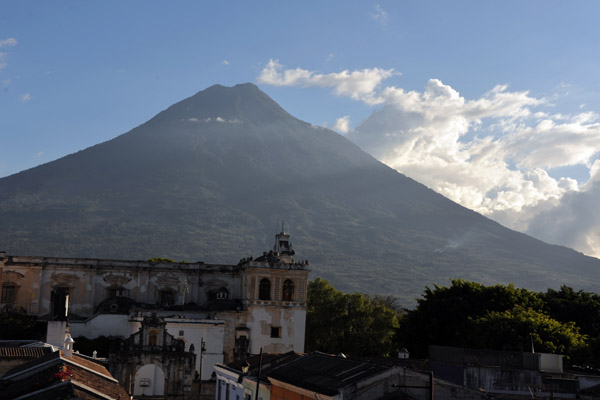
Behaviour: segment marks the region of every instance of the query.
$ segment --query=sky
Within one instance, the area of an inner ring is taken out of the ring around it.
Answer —
[[[113,138],[145,122],[170,105],[212,85],[254,82],[291,114],[310,123],[334,129],[384,163],[453,200],[509,227],[551,243],[568,246],[591,256],[600,257],[600,29],[600,1],[337,1],[326,2],[240,1],[105,1],[101,2],[4,0],[0,4],[0,177],[8,176]]]

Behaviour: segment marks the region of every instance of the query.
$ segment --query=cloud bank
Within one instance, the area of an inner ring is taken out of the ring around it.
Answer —
[[[551,108],[548,99],[534,97],[527,91],[510,91],[506,85],[497,85],[477,99],[466,99],[455,89],[437,79],[430,79],[422,91],[408,91],[394,86],[382,87],[383,81],[396,74],[393,69],[369,69],[323,74],[299,68],[285,70],[278,62],[271,60],[261,73],[258,82],[280,86],[316,86],[330,88],[336,95],[349,97],[379,107],[352,131],[349,116],[338,119],[334,127],[382,162],[415,179],[462,205],[485,215],[511,228],[525,232],[548,242],[566,245],[590,255],[600,256],[600,159],[600,125],[598,113],[586,112],[568,115],[543,111]],[[551,177],[553,167],[584,166],[591,176],[586,183],[568,176]]]

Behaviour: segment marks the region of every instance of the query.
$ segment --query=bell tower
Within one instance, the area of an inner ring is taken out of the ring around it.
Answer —
[[[289,233],[285,233],[285,222],[281,222],[281,231],[275,237],[275,246],[273,246],[273,251],[276,255],[289,257],[289,262],[294,262],[294,259],[292,257],[295,253],[292,247],[292,242],[290,242],[290,237]]]

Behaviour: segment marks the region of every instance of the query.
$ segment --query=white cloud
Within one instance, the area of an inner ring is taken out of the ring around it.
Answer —
[[[0,40],[0,48],[7,47],[13,47],[17,45],[18,43],[18,41],[14,38],[11,37],[11,38]]]
[[[351,71],[345,70],[339,73],[321,74],[300,68],[286,70],[282,72],[283,66],[276,60],[270,60],[261,72],[258,78],[258,82],[275,86],[299,86],[304,87],[313,86],[333,88],[335,94],[342,96],[348,96],[354,99],[369,102],[377,102],[378,100],[370,98],[379,86],[383,80],[397,74],[393,69],[385,69],[375,68]]]
[[[24,93],[20,95],[20,101],[24,103],[25,103],[31,100],[32,98],[32,96],[28,93]]]
[[[323,75],[299,68],[286,70],[276,61],[271,61],[261,73],[260,82],[282,86],[315,86],[330,87],[336,95],[344,95],[371,105],[380,104],[380,108],[353,130],[349,129],[349,116],[338,119],[334,127],[367,151],[388,165],[423,183],[454,201],[490,217],[512,228],[530,233],[542,239],[571,246],[589,254],[600,255],[600,170],[600,128],[599,115],[590,111],[571,115],[547,112],[539,108],[552,108],[549,99],[533,97],[528,91],[510,91],[506,85],[498,85],[478,98],[467,100],[455,89],[437,79],[429,79],[423,91],[409,91],[393,86],[381,87],[384,80],[394,74],[393,70],[369,69]],[[548,172],[552,167],[585,166],[590,169],[590,179],[586,184],[569,177],[553,178]]]
[[[350,129],[350,116],[344,116],[342,117],[337,119],[335,124],[333,127],[333,129],[339,132],[343,133],[347,133]]]
[[[387,17],[388,19],[387,13],[378,3],[375,7],[375,11],[374,13],[370,13],[371,18],[372,18],[377,22],[383,25],[387,24]]]
[[[7,67],[7,63],[3,61],[6,57],[7,53],[3,52],[0,52],[0,71]]]
[[[327,62],[331,61],[334,57],[334,53],[329,53],[328,57],[326,59]]]
[[[596,160],[590,169],[591,179],[577,191],[572,191],[565,194],[555,206],[537,214],[532,219],[526,232],[549,242],[573,247],[589,255],[600,257],[600,211],[598,199],[600,198],[600,160]]]
[[[227,60],[223,60],[222,63],[224,65],[228,65],[231,63]]]

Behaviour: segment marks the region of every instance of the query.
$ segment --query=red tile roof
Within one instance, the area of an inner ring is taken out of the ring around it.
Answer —
[[[38,396],[37,391],[42,397],[32,397],[35,398],[55,398],[53,397],[44,397],[40,393],[48,393],[56,391],[62,393],[65,389],[70,394],[75,394],[75,390],[81,393],[80,399],[106,399],[107,397],[115,399],[126,399],[130,398],[125,390],[112,376],[105,367],[92,361],[75,354],[70,357],[66,357],[63,351],[59,351],[17,367],[6,373],[0,384],[0,400],[11,399],[27,394]]]

